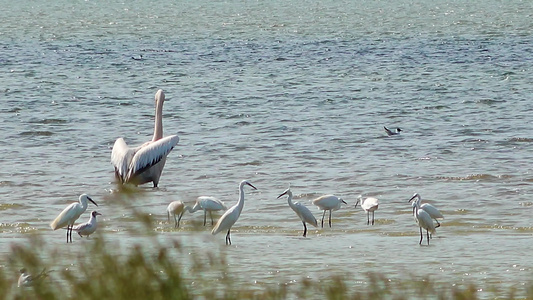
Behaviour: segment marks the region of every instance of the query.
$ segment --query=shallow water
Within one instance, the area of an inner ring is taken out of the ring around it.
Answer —
[[[180,134],[180,142],[169,156],[158,190],[143,185],[131,206],[156,217],[153,226],[162,241],[179,240],[193,251],[211,249],[225,256],[230,267],[244,284],[260,286],[309,278],[321,279],[333,274],[349,274],[354,288],[364,285],[366,272],[382,272],[396,279],[407,273],[451,284],[475,281],[484,291],[493,284],[520,289],[531,280],[533,261],[528,257],[532,234],[531,113],[533,40],[529,2],[476,1],[466,4],[451,1],[437,5],[429,1],[366,2],[360,4],[338,1],[285,1],[255,2],[225,1],[106,3],[92,2],[45,4],[21,1],[7,5],[0,15],[1,113],[0,149],[4,155],[0,172],[1,200],[0,252],[8,253],[13,242],[23,243],[30,234],[39,234],[53,247],[64,247],[64,233],[50,230],[48,223],[81,193],[89,193],[100,205],[102,231],[111,242],[129,246],[147,239],[130,208],[120,202],[109,161],[111,148],[117,137],[124,137],[129,144],[138,145],[151,138],[153,127],[153,96],[158,88],[165,89],[164,134]],[[180,230],[166,223],[165,206],[174,199],[192,203],[198,195],[214,195],[231,205],[238,199],[238,182],[248,178],[259,190],[246,190],[246,206],[232,233],[233,246],[225,247],[223,234],[212,237],[208,228],[193,231],[202,220],[201,213],[185,215]],[[343,197],[350,204],[333,213],[333,228],[311,229],[307,238],[300,237],[303,227],[284,199],[275,199],[290,184],[296,198],[321,217],[310,201],[329,192]],[[442,211],[445,217],[430,246],[418,246],[418,230],[407,201],[415,191]],[[380,198],[375,226],[367,226],[364,211],[353,207],[359,194]],[[401,136],[388,138],[381,127],[403,128]],[[75,239],[70,252],[75,253],[88,242]],[[88,219],[91,206],[80,221]]]

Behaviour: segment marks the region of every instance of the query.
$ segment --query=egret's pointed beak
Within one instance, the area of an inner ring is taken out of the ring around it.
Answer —
[[[408,204],[410,202],[415,198],[416,198],[417,195],[415,194],[414,196],[409,199]]]
[[[278,199],[283,196],[287,194],[288,191],[286,191],[284,192],[277,197],[277,199]]]
[[[341,202],[345,204],[347,204],[347,202],[346,202],[342,199],[341,198]]]
[[[358,203],[359,203],[359,200],[357,200],[355,204],[354,208],[356,208]]]
[[[96,206],[98,206],[96,202],[95,202],[89,197],[86,198]]]
[[[257,188],[250,183],[247,182],[245,183],[254,189],[257,190]]]

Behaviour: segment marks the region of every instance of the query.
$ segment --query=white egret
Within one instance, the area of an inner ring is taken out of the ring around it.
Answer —
[[[226,245],[231,245],[230,232],[231,228],[235,223],[238,219],[241,213],[244,206],[244,186],[247,185],[251,187],[256,190],[258,189],[246,180],[242,180],[239,185],[239,198],[238,203],[228,209],[220,218],[213,228],[211,233],[214,235],[222,231],[227,231],[226,237],[225,242],[226,240]]]
[[[157,187],[166,161],[167,156],[179,141],[178,135],[173,135],[163,138],[162,112],[165,95],[162,90],[158,90],[155,96],[156,107],[154,132],[152,140],[143,144],[139,147],[129,148],[123,138],[118,138],[114,144],[111,156],[111,162],[114,166],[115,172],[115,176],[121,184],[130,183],[137,185],[152,182],[154,187]]]
[[[75,221],[79,218],[82,213],[86,211],[88,205],[88,201],[92,202],[94,205],[98,206],[87,194],[83,194],[79,196],[79,203],[73,203],[68,206],[50,223],[50,227],[54,230],[67,226],[67,244],[69,241],[69,236],[72,243],[72,228]]]
[[[369,197],[365,199],[362,198],[362,196],[359,196],[357,201],[356,202],[355,207],[356,209],[358,203],[361,203],[361,207],[367,214],[367,225],[369,225],[370,224],[370,220],[369,215],[371,211],[372,213],[372,220],[371,224],[373,225],[374,225],[374,214],[377,209],[378,209],[379,203],[378,199],[373,197]]]
[[[393,131],[384,126],[384,129],[388,136],[399,135],[402,130],[400,128],[396,128],[395,131]]]
[[[204,211],[204,227],[206,224],[206,217],[208,211],[211,218],[211,226],[214,223],[212,213],[214,211],[226,210],[227,208],[225,204],[217,198],[209,196],[201,196],[196,199],[195,205],[191,208],[187,207],[184,208],[191,213],[193,213],[201,209]]]
[[[318,226],[316,218],[314,216],[308,208],[302,204],[298,202],[294,203],[292,201],[293,195],[290,189],[290,187],[277,197],[278,199],[283,196],[285,195],[289,196],[287,200],[288,204],[301,220],[303,224],[304,228],[303,238],[304,237],[306,237],[307,232],[307,228],[306,223],[308,223],[313,226],[316,227]]]
[[[435,220],[437,224],[435,227],[436,228],[440,227],[441,225],[437,219],[439,218],[443,219],[444,218],[441,212],[431,204],[427,203],[422,204],[421,201],[421,196],[417,193],[415,193],[409,201],[410,202],[416,198],[417,198],[417,200],[413,202],[413,208],[416,204],[421,209],[422,209],[428,213],[431,217],[431,218]]]
[[[20,274],[21,273],[18,279],[18,287],[27,287],[32,286],[37,282],[47,276],[52,271],[46,271],[46,269],[43,269],[39,274],[35,275],[28,273],[26,269],[22,268],[21,270],[20,268]]]
[[[185,209],[185,207],[182,201],[178,200],[170,203],[167,208],[167,216],[169,223],[170,221],[170,215],[173,215],[175,222],[175,228],[179,228],[179,223],[184,213]],[[178,215],[178,217],[176,220],[176,215]]]
[[[96,211],[92,211],[91,214],[89,221],[87,222],[73,227],[73,230],[77,232],[80,236],[81,237],[85,236],[87,237],[95,232],[97,228],[97,223],[96,216],[98,215],[102,215],[102,214]]]
[[[420,230],[420,239],[419,244],[421,244],[423,240],[423,233],[422,229],[426,229],[427,238],[427,242],[429,246],[429,233],[434,234],[436,233],[435,226],[430,215],[424,210],[420,208],[418,204],[413,206],[413,214],[419,226]]]
[[[323,217],[322,215],[321,227],[323,228],[324,219],[326,211],[329,210],[329,227],[331,227],[331,215],[333,210],[337,210],[341,208],[341,203],[347,204],[343,199],[338,197],[334,195],[324,195],[312,201],[312,203],[318,207],[319,209],[324,210]]]

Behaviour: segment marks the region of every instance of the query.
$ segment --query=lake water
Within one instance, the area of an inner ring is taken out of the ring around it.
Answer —
[[[64,231],[52,231],[48,224],[65,206],[86,192],[99,204],[101,232],[121,250],[150,238],[139,229],[134,209],[154,216],[153,230],[161,242],[180,241],[191,252],[214,252],[225,257],[229,267],[243,284],[260,287],[295,282],[307,277],[318,281],[334,274],[349,274],[348,283],[354,289],[366,286],[367,272],[381,272],[394,279],[410,274],[451,285],[475,282],[483,296],[491,285],[517,288],[520,294],[532,278],[533,193],[532,152],[533,74],[532,1],[391,1],[182,1],[134,2],[71,1],[39,2],[25,0],[3,3],[0,15],[0,106],[1,122],[0,217],[0,250],[4,263],[12,243],[22,243],[36,233],[52,248],[65,248]],[[164,135],[179,134],[180,143],[169,155],[158,190],[143,185],[128,205],[118,199],[129,198],[117,191],[109,158],[115,138],[124,137],[131,146],[148,141],[153,133],[154,95],[158,88],[165,90]],[[186,214],[179,230],[166,222],[166,205],[176,199],[192,204],[198,195],[215,195],[231,206],[238,200],[238,182],[247,178],[258,190],[246,189],[246,204],[232,232],[232,246],[224,246],[224,235],[211,236],[209,227],[201,228],[202,213]],[[317,196],[333,193],[349,203],[333,213],[333,228],[311,229],[307,238],[301,237],[303,226],[284,199],[275,199],[290,184],[296,200],[304,203],[319,218],[323,214],[310,203]],[[416,192],[441,210],[445,217],[430,245],[419,246],[419,233],[407,200]],[[375,226],[367,226],[365,212],[353,206],[359,194],[380,198]],[[74,256],[92,241],[75,238],[66,251]],[[382,126],[403,128],[402,136],[386,137]],[[85,222],[93,206],[78,221]]]

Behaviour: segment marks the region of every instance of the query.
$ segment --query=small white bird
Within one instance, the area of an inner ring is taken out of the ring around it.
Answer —
[[[365,199],[360,195],[357,200],[355,206],[356,209],[358,203],[361,203],[361,207],[367,214],[367,225],[369,225],[370,223],[369,215],[371,211],[372,213],[372,220],[371,224],[373,225],[374,225],[374,215],[376,210],[378,209],[379,203],[378,199],[373,197],[369,197]]]
[[[312,201],[312,203],[318,207],[319,209],[324,210],[323,217],[322,215],[321,227],[323,228],[324,219],[326,211],[329,210],[329,227],[331,227],[331,217],[332,211],[340,209],[341,205],[341,203],[347,204],[343,199],[338,197],[334,195],[324,195]]]
[[[92,202],[94,205],[99,206],[86,194],[82,194],[79,198],[79,203],[73,203],[68,206],[51,222],[50,227],[54,230],[67,226],[67,244],[69,241],[69,236],[72,243],[72,231],[74,223],[80,216],[84,212],[86,211],[88,205],[88,201]]]
[[[77,232],[80,236],[81,237],[85,236],[87,237],[95,232],[97,228],[97,223],[96,216],[98,215],[102,215],[102,214],[96,211],[92,211],[91,214],[89,221],[85,223],[77,225],[78,226],[73,227],[73,230]]]
[[[288,204],[295,213],[296,213],[303,223],[304,229],[303,237],[306,237],[307,232],[307,228],[306,223],[308,223],[313,226],[316,227],[318,226],[316,218],[314,216],[308,208],[299,202],[293,203],[292,200],[293,196],[290,187],[277,197],[278,199],[283,196],[288,194],[288,198],[287,200]]]
[[[25,268],[21,268],[23,269],[20,269],[20,274],[21,273],[18,279],[18,287],[26,287],[33,286],[37,281],[41,280],[48,275],[51,271],[46,272],[46,269],[43,269],[39,274],[34,276],[34,275],[29,274]]]
[[[415,219],[419,226],[420,230],[420,239],[419,244],[421,244],[423,240],[423,234],[422,229],[426,229],[427,238],[427,242],[429,246],[429,237],[430,239],[429,233],[434,234],[436,233],[435,226],[430,215],[424,210],[420,208],[418,204],[413,207],[413,214],[415,217]]]
[[[152,140],[143,144],[139,147],[129,148],[123,138],[118,138],[113,147],[111,157],[111,162],[114,166],[115,172],[115,176],[121,184],[130,183],[137,185],[152,182],[154,187],[157,187],[161,175],[166,161],[166,157],[179,142],[179,136],[173,135],[163,138],[162,112],[165,95],[162,90],[158,90],[155,96],[156,107],[154,132]]]
[[[416,198],[418,199],[412,203],[413,207],[417,204],[420,209],[422,209],[428,213],[431,217],[431,218],[435,220],[437,224],[435,227],[436,228],[440,227],[441,225],[437,219],[439,218],[443,219],[444,218],[441,212],[431,204],[427,203],[422,204],[421,201],[421,196],[417,193],[415,193],[409,201],[410,202]]]
[[[204,211],[204,227],[206,224],[206,217],[208,211],[211,218],[211,226],[214,223],[212,213],[214,211],[226,210],[227,208],[225,204],[217,198],[208,196],[201,196],[196,199],[195,205],[194,205],[191,210],[188,206],[184,208],[191,213],[193,213],[201,209]]]
[[[395,131],[391,131],[391,130],[384,126],[384,129],[388,136],[399,135],[402,130],[400,128],[396,128]]]
[[[184,205],[182,201],[178,200],[170,203],[167,208],[167,216],[169,223],[170,221],[170,216],[171,214],[174,218],[175,222],[175,228],[179,228],[179,223],[184,213],[185,206]],[[176,215],[178,215],[178,219],[176,219]]]
[[[228,209],[220,218],[213,228],[211,233],[214,235],[222,231],[227,231],[226,237],[225,242],[226,240],[226,245],[231,245],[230,233],[231,227],[235,224],[239,217],[241,213],[244,206],[244,186],[247,185],[251,187],[256,190],[258,189],[246,180],[242,180],[239,185],[239,198],[238,203]]]

